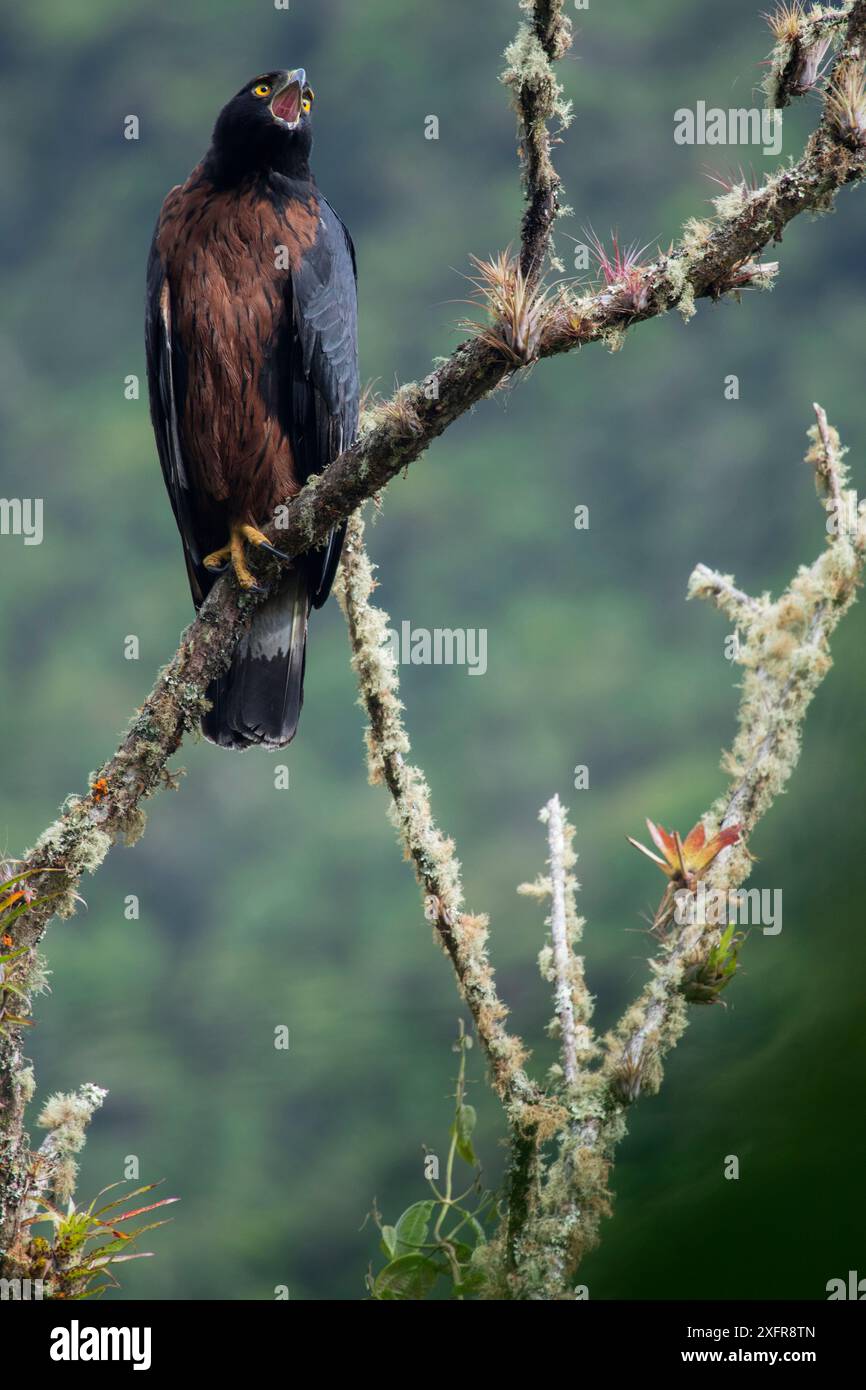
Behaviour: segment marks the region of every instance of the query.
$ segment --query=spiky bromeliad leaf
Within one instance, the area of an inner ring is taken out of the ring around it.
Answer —
[[[741,933],[735,934],[734,924],[728,924],[717,945],[711,949],[704,960],[686,970],[681,987],[683,993],[689,1002],[708,1004],[722,1002],[719,997],[721,993],[730,983],[737,971],[739,950],[745,938]]]

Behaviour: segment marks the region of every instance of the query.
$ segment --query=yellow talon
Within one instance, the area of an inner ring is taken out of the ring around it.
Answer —
[[[203,559],[202,563],[205,568],[211,568],[216,569],[221,567],[230,557],[230,546],[226,545],[220,549],[210,553]]]
[[[230,559],[237,581],[243,589],[251,589],[259,587],[246,562],[244,546],[246,542],[257,547],[264,547],[271,553],[279,555],[263,533],[251,524],[234,523],[231,528],[230,539],[228,544],[204,557],[202,563],[206,569],[219,569]]]
[[[237,528],[248,542],[257,546],[263,546],[271,548],[270,543],[267,538],[263,533],[253,526],[244,524]]]
[[[230,540],[231,559],[237,581],[242,588],[249,589],[257,587],[255,578],[249,569],[246,563],[244,548],[244,532],[247,528],[233,527]]]

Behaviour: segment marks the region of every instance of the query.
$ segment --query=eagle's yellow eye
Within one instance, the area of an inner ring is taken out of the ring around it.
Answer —
[[[259,83],[254,89],[254,94],[259,97],[264,98],[271,94],[271,86],[266,83]]]
[[[305,113],[309,113],[312,107],[315,95],[311,88],[307,88],[304,93],[302,102],[302,106]]]

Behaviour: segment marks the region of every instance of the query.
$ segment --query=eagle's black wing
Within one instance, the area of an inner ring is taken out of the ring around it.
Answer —
[[[303,483],[314,473],[319,473],[356,439],[359,424],[360,388],[358,369],[356,264],[354,247],[347,229],[325,199],[319,195],[320,215],[316,240],[286,279],[286,327],[272,380],[278,417],[291,442],[298,480]],[[309,552],[304,560],[312,606],[321,607],[328,595],[339,560],[346,524],[334,529],[325,548]]]
[[[214,583],[214,576],[205,569],[201,562],[208,550],[203,547],[195,515],[195,503],[182,453],[180,430],[186,381],[186,357],[173,327],[170,288],[154,237],[148,262],[146,296],[145,340],[150,409],[160,462],[172,507],[181,537],[193,600],[198,608]]]

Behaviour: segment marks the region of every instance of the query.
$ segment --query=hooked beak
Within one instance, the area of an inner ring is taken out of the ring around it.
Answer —
[[[275,120],[292,130],[297,128],[301,120],[303,93],[306,83],[306,74],[303,67],[283,74],[284,81],[275,93],[270,104],[270,110]]]

